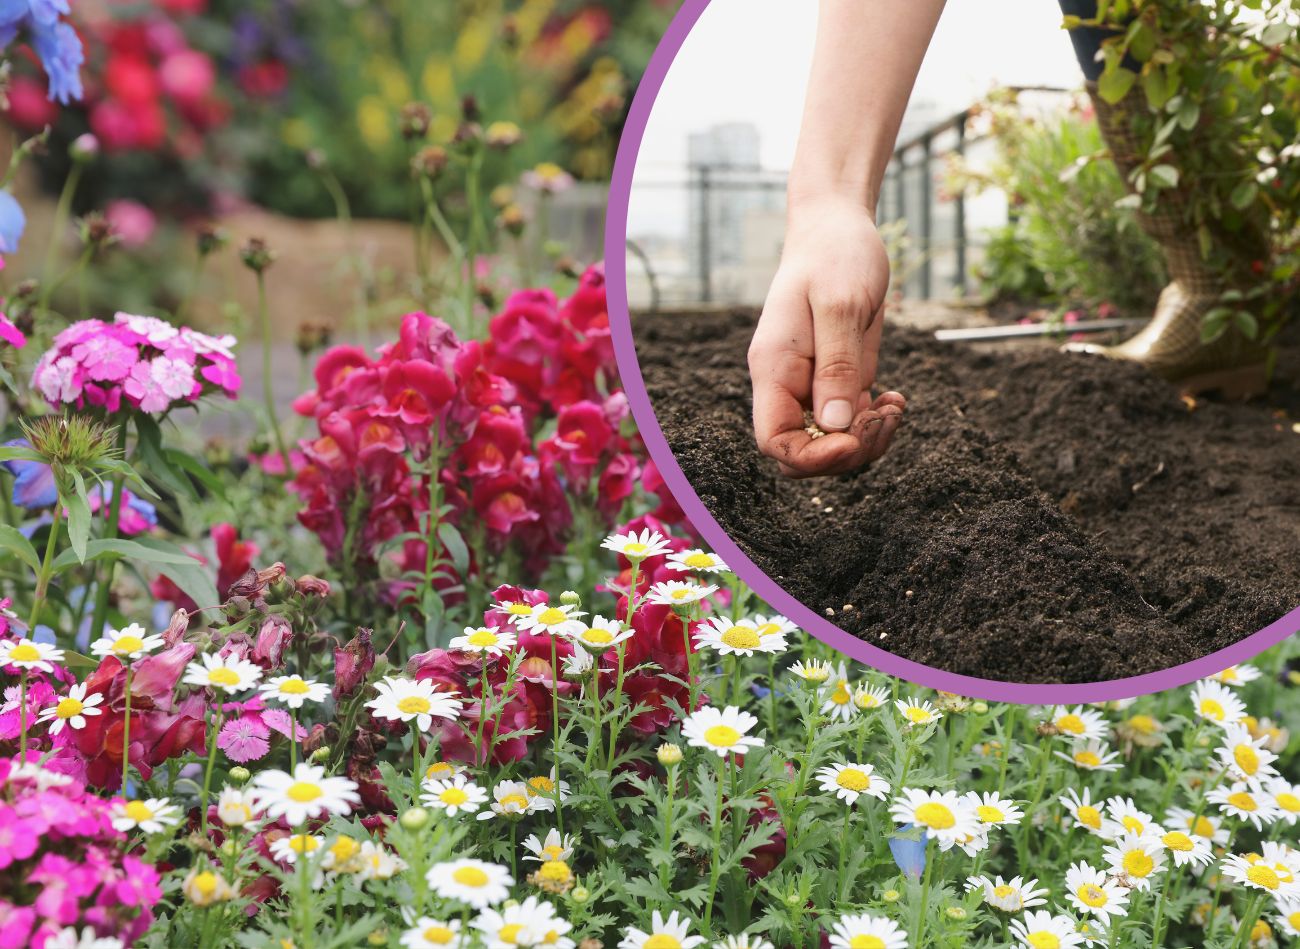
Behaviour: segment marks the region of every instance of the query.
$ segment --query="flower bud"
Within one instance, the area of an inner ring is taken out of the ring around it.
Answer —
[[[424,807],[412,807],[404,812],[399,819],[401,826],[408,831],[418,831],[427,825],[429,821],[429,813]]]
[[[984,714],[989,711],[989,707],[986,702],[978,701],[971,706],[972,711],[977,714]]]
[[[100,144],[98,138],[91,133],[84,133],[73,140],[69,148],[69,155],[76,162],[87,162],[98,156],[100,152]]]
[[[499,121],[489,124],[485,131],[485,141],[488,147],[500,150],[506,150],[518,144],[523,138],[523,133],[519,126],[512,122]]]
[[[515,237],[521,236],[527,226],[527,216],[520,206],[512,204],[503,209],[497,217],[497,224],[500,229]]]
[[[419,150],[411,159],[411,168],[415,174],[432,180],[438,178],[446,168],[449,162],[449,155],[446,149],[440,146],[429,146]]]
[[[570,892],[569,897],[573,902],[580,904],[584,904],[590,900],[591,896],[590,890],[584,886],[577,886]]]
[[[564,605],[569,605],[577,607],[581,605],[581,597],[577,592],[570,590],[566,590],[560,594],[560,602]]]
[[[332,752],[330,746],[322,746],[312,753],[311,758],[311,762],[318,764],[324,763],[328,761]]]
[[[231,782],[237,785],[242,785],[251,779],[251,774],[248,769],[241,766],[235,766],[228,772],[228,776]]]
[[[223,854],[228,857],[234,857],[239,853],[240,849],[239,845],[232,839],[228,839],[222,842],[220,849]]]
[[[662,743],[657,750],[657,756],[660,763],[666,767],[672,767],[680,764],[683,759],[682,749],[677,745],[670,743]]]
[[[256,273],[262,273],[269,268],[274,261],[276,255],[263,238],[251,237],[240,250],[240,257],[245,266]]]
[[[420,102],[410,102],[403,106],[400,113],[399,126],[403,138],[409,141],[420,139],[427,135],[432,119],[432,112],[427,104]]]
[[[902,894],[897,889],[887,889],[882,895],[883,901],[887,903],[897,903],[901,898]]]
[[[967,918],[967,911],[962,906],[951,906],[946,908],[945,913],[948,918],[955,921],[961,921]]]
[[[387,928],[379,928],[369,933],[367,937],[367,943],[372,946],[383,946],[387,945],[389,941]]]

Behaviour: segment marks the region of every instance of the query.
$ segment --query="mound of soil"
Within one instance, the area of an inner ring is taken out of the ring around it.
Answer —
[[[920,663],[959,673],[1014,682],[1091,682],[1151,672],[1202,656],[1252,634],[1300,604],[1300,436],[1290,428],[1300,396],[1290,381],[1277,382],[1268,400],[1244,405],[1198,401],[1190,408],[1172,387],[1132,365],[1058,353],[1053,346],[978,349],[891,326],[881,356],[881,384],[909,397],[906,419],[886,457],[864,472],[800,482],[784,479],[753,445],[746,352],[756,316],[754,312],[637,317],[635,327],[640,363],[659,422],[688,479],[715,518],[754,562],[795,597],[859,638]],[[1278,379],[1294,380],[1300,349],[1284,351]]]

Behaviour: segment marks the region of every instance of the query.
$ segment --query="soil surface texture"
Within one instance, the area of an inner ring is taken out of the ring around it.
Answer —
[[[952,672],[1013,682],[1092,682],[1152,672],[1201,657],[1257,631],[1300,605],[1300,435],[1291,427],[1300,414],[1300,346],[1294,338],[1283,350],[1270,396],[1250,404],[1182,400],[1175,388],[1132,365],[1057,351],[1054,346],[939,344],[930,334],[886,325],[879,388],[896,388],[909,398],[905,420],[888,454],[867,471],[799,482],[786,479],[754,448],[746,354],[756,315],[740,312],[637,317],[634,326],[642,371],[662,429],[688,479],[713,516],[755,563],[796,598],[861,639],[909,659]]]

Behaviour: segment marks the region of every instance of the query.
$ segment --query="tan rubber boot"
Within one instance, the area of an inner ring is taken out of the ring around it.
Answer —
[[[1140,226],[1160,244],[1171,282],[1161,292],[1151,321],[1131,339],[1112,347],[1088,342],[1069,342],[1063,349],[1136,362],[1178,385],[1187,394],[1217,391],[1227,399],[1245,399],[1262,394],[1267,386],[1267,348],[1248,339],[1233,326],[1211,344],[1202,343],[1200,333],[1203,316],[1218,304],[1225,280],[1202,259],[1196,233],[1186,212],[1187,195],[1179,188],[1162,192],[1157,210],[1139,215]],[[1104,139],[1122,176],[1127,180],[1142,153],[1133,130],[1133,111],[1144,106],[1143,97],[1136,89],[1114,106],[1101,99],[1093,83],[1087,85]],[[1259,248],[1233,248],[1249,259],[1263,257],[1262,240]]]

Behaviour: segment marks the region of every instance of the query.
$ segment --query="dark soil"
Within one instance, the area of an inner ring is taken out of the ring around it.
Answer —
[[[881,386],[899,389],[910,399],[906,419],[888,455],[866,472],[801,482],[784,479],[753,445],[746,352],[755,317],[751,312],[637,318],[636,333],[641,367],[662,428],[688,479],[719,523],[761,568],[795,597],[859,638],[923,664],[959,673],[1016,682],[1091,682],[1151,672],[1203,656],[1259,630],[1300,604],[1300,439],[1291,422],[1300,416],[1300,344],[1285,349],[1269,399],[1245,405],[1199,400],[1190,409],[1174,388],[1134,366],[1057,352],[1052,346],[989,349],[937,343],[930,335],[890,326],[881,358]]]

